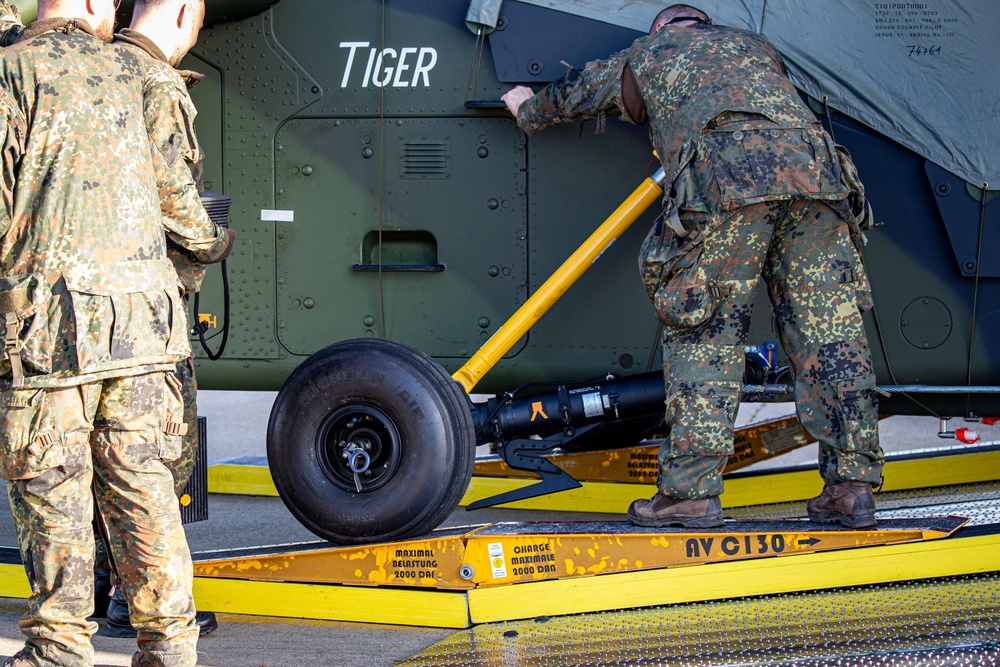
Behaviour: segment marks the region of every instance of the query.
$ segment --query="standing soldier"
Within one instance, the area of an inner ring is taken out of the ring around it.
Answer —
[[[201,76],[188,72],[181,73],[175,68],[197,40],[205,12],[204,0],[136,0],[130,26],[116,34],[114,41],[133,53],[143,68],[143,113],[146,127],[154,148],[164,159],[157,164],[157,183],[160,188],[162,214],[176,227],[204,228],[212,225],[199,197],[202,154],[194,129],[196,110],[187,89],[186,81],[197,82]],[[183,387],[184,418],[188,433],[182,437],[181,455],[175,460],[165,462],[173,476],[176,494],[180,496],[192,474],[198,450],[197,407],[196,402],[197,388],[193,360],[189,358],[177,364],[175,374]],[[184,296],[199,292],[205,272],[205,264],[184,248],[170,243],[166,253],[177,271]],[[134,637],[136,633],[129,620],[129,610],[120,589],[116,589],[108,607],[105,634],[121,637]],[[214,613],[198,612],[196,620],[202,635],[210,633],[219,627]],[[107,565],[98,543],[98,564],[103,570]]]
[[[18,8],[12,5],[6,0],[0,0],[0,47],[5,47],[14,43],[22,27],[21,21]]]
[[[143,71],[135,56],[121,46],[110,46],[117,0],[40,0],[38,21],[26,27],[0,61],[0,110],[6,117],[6,137],[1,154],[5,205],[0,212],[0,324],[6,336],[0,366],[0,473],[5,478],[32,596],[21,626],[27,645],[4,665],[92,665],[95,623],[85,620],[93,606],[93,498],[109,529],[112,550],[138,631],[139,649],[131,664],[187,667],[195,664],[197,635],[191,591],[191,564],[171,476],[162,461],[178,458],[183,432],[181,388],[173,372],[175,363],[190,356],[186,316],[173,267],[166,257],[163,229],[148,138],[141,115]],[[213,259],[230,240],[212,227],[169,229],[183,245],[204,259]]]
[[[754,291],[760,277],[764,278],[795,379],[798,418],[820,444],[819,468],[826,488],[806,506],[811,521],[857,527],[875,525],[872,485],[880,483],[883,455],[878,443],[875,377],[861,314],[870,304],[868,283],[857,247],[865,204],[850,158],[838,148],[802,102],[787,76],[779,53],[765,38],[752,32],[714,25],[705,13],[689,5],[672,5],[656,16],[649,35],[638,39],[626,50],[567,75],[536,94],[520,85],[503,97],[528,135],[562,122],[616,116],[636,124],[649,122],[651,139],[666,172],[665,211],[644,241],[639,268],[659,319],[664,323],[663,354],[670,433],[659,450],[658,494],[630,505],[629,520],[642,526],[721,526],[722,473],[732,447]]]

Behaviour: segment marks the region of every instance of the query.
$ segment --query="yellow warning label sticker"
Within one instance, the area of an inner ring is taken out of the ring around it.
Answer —
[[[488,551],[490,563],[492,571],[492,576],[495,580],[508,577],[504,555],[503,542],[494,542],[488,544]]]

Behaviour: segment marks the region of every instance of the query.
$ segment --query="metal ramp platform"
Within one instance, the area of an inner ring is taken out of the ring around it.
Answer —
[[[397,544],[336,548],[321,542],[246,552],[202,553],[196,568],[196,596],[203,609],[291,617],[456,628],[528,618],[677,605],[1000,572],[1000,446],[993,444],[888,455],[883,491],[877,495],[878,531],[826,531],[803,520],[806,500],[820,492],[822,484],[813,465],[727,476],[723,505],[728,524],[722,531],[645,531],[621,522],[588,522],[589,527],[567,528],[568,524],[498,524],[437,530],[429,536]],[[650,484],[584,480],[583,488],[514,503],[521,509],[623,514],[631,500],[651,495]],[[464,503],[532,480],[476,475]],[[959,528],[952,516],[970,519]]]
[[[727,525],[721,529],[693,531],[640,529],[623,522],[504,523],[446,528],[406,542],[340,548],[321,542],[196,554],[195,596],[199,609],[242,614],[463,629],[482,623],[726,600],[1000,572],[1000,450],[994,445],[890,456],[886,469],[886,489],[877,496],[879,527],[864,531],[830,529],[803,521],[805,500],[819,492],[818,474],[810,466],[729,477],[723,501]],[[587,504],[565,500],[573,491],[524,501],[536,505],[548,499],[545,509],[622,512],[632,499],[650,495],[649,485],[593,482],[618,489],[613,503],[599,498]],[[15,548],[0,552],[0,596],[26,597],[30,594]],[[452,521],[477,518],[475,512],[452,516]]]
[[[1000,572],[1000,483],[996,482],[879,495],[878,528],[859,531],[816,526],[793,516],[802,512],[801,502],[725,511],[728,525],[719,529],[693,531],[642,529],[618,522],[517,523],[441,529],[423,537],[403,542],[355,547],[336,547],[324,542],[195,554],[195,597],[199,609],[243,614],[463,629],[483,623],[733,599]],[[0,567],[0,596],[28,597],[29,590],[15,549],[6,549]]]
[[[572,454],[557,454],[548,458],[563,467],[581,482],[580,488],[508,503],[501,507],[534,510],[624,514],[633,499],[652,496],[651,485],[655,484],[655,473],[650,467],[630,468],[628,464],[639,461],[646,465],[651,454],[654,458],[658,443],[654,442],[639,447]],[[886,454],[883,492],[917,491],[939,487],[1000,481],[1000,443],[990,443],[979,446],[962,446]],[[822,492],[822,483],[813,464],[758,472],[740,471],[725,475],[726,491],[721,501],[725,510],[807,500]],[[242,495],[278,496],[264,457],[245,457],[210,465],[208,472],[209,492]],[[498,458],[477,459],[477,469],[460,506],[535,484],[538,478],[507,470]],[[801,429],[796,421],[788,429]],[[642,473],[630,477],[630,470]]]
[[[391,544],[336,548],[320,543],[268,551],[204,554],[196,566],[196,598],[205,609],[298,617],[458,628],[497,621],[644,607],[926,579],[1000,571],[1000,521],[993,501],[962,503],[974,518],[963,527],[964,519],[934,516],[881,519],[879,528],[867,531],[824,530],[803,521],[734,521],[719,529],[690,532],[677,530],[651,531],[612,522],[514,524],[440,530],[424,538]]]
[[[886,454],[882,492],[917,492],[938,487],[984,483],[1000,480],[1000,443],[991,443],[981,446],[944,447],[935,449]],[[627,462],[632,455],[643,456],[647,450],[655,454],[657,443],[645,447],[584,454],[563,454],[550,457],[558,466],[563,466],[581,481],[581,487],[546,496],[534,497],[502,505],[511,508],[556,511],[575,511],[624,514],[631,502],[637,498],[650,497],[655,489],[655,471],[631,484],[600,478],[600,468],[590,463],[586,464],[595,475],[581,474],[580,469],[565,465],[568,459],[580,461],[581,456],[603,456],[616,455]],[[720,497],[725,510],[808,500],[822,492],[823,484],[813,464],[755,472],[739,471],[725,475],[725,493]],[[461,505],[468,505],[479,500],[529,486],[537,480],[515,476],[500,476],[499,462],[491,462],[489,475],[475,475]]]

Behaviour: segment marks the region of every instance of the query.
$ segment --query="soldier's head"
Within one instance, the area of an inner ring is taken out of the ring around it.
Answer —
[[[659,12],[651,25],[649,32],[651,36],[667,25],[688,26],[711,24],[711,18],[703,11],[690,5],[682,4],[675,4],[666,8]]]
[[[150,39],[161,49],[171,65],[177,66],[197,40],[205,16],[205,0],[136,0],[133,12],[130,28],[141,33]]]
[[[86,21],[94,30],[98,38],[110,42],[113,38],[115,23],[115,12],[121,0],[38,0],[38,19],[53,18],[57,17],[82,19]]]

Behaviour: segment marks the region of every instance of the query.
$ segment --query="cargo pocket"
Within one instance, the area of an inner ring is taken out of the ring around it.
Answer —
[[[164,377],[164,392],[163,396],[164,416],[159,459],[167,461],[172,461],[180,457],[183,438],[187,433],[188,427],[184,420],[183,386],[173,372],[165,372]]]
[[[47,470],[66,463],[68,459],[66,446],[55,430],[51,407],[45,389],[11,389],[0,391],[0,477],[6,480],[30,479]]]
[[[820,126],[790,126],[758,121],[728,124],[702,134],[702,152],[711,163],[723,208],[729,211],[756,202],[773,200],[846,198],[847,189],[841,182],[832,145]]]
[[[644,240],[639,253],[638,260],[640,275],[650,300],[654,300],[656,291],[664,272],[664,266],[671,254],[674,238],[673,232],[664,222],[665,211],[656,220]]]
[[[655,292],[653,301],[658,319],[671,328],[682,330],[695,328],[710,319],[715,312],[716,304],[711,294],[706,274],[699,262],[703,249],[703,245],[699,244],[680,257],[666,279],[660,283]]]
[[[840,451],[845,453],[871,451],[877,442],[878,402],[874,376],[866,376],[833,381],[837,396],[836,412],[840,430],[837,440],[841,443]]]
[[[3,337],[3,345],[0,351],[0,376],[11,375],[13,387],[23,387],[26,376],[50,374],[52,367],[52,352],[47,319],[48,305],[52,298],[51,289],[44,275],[40,273],[0,277],[0,333]]]
[[[732,448],[732,429],[738,412],[739,383],[678,382],[673,385],[666,411],[668,421],[676,431],[671,433],[670,450],[672,456],[726,456]],[[720,433],[727,436],[720,438]]]
[[[76,341],[77,360],[81,374],[152,363],[160,363],[191,355],[186,333],[186,318],[180,299],[176,273],[168,260],[151,261],[121,262],[108,266],[98,275],[81,272],[70,272],[64,277],[72,299],[77,334]]]

